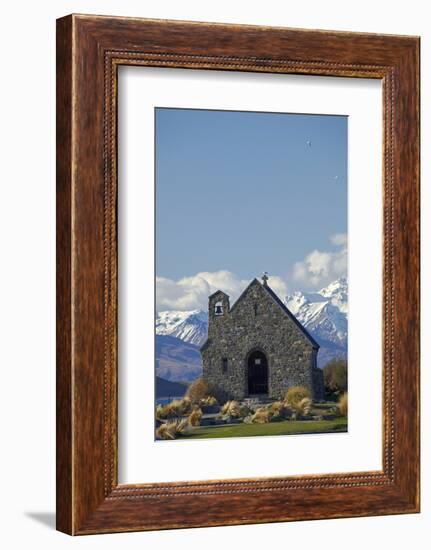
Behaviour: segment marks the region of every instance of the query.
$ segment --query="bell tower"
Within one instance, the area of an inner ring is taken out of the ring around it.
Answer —
[[[226,318],[229,313],[230,307],[229,296],[221,290],[216,291],[216,292],[209,296],[208,314],[209,320],[209,331],[212,324],[216,324]]]

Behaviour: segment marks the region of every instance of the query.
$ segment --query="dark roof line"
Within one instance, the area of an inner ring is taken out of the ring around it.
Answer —
[[[233,306],[229,308],[229,313],[231,313],[246,293],[247,291],[253,283],[258,283],[259,285],[259,282],[255,277],[244,290],[236,301],[233,305]],[[205,350],[209,345],[210,344],[210,340],[211,339],[207,338],[200,348],[201,351]],[[220,293],[224,294],[229,297],[227,294],[220,290],[217,290],[217,291],[210,295],[209,298],[210,299],[216,295],[216,294]]]
[[[209,345],[211,343],[211,339],[207,338],[204,343],[199,347],[200,351],[202,351],[206,349]]]
[[[216,291],[209,296],[208,299],[210,299],[216,295],[218,294],[222,294],[228,297],[229,299],[229,295],[222,291],[222,290],[218,290]]]
[[[320,346],[307,330],[280,299],[276,294],[269,286],[260,284],[270,295],[275,301],[282,309],[292,320],[303,333],[309,340],[316,349],[320,349]]]
[[[254,278],[244,290],[235,302],[230,308],[230,313],[236,308],[238,304],[243,298],[244,297],[251,286],[256,283],[260,285],[260,283],[257,278]]]

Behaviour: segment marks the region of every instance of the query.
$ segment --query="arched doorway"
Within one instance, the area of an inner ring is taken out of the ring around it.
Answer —
[[[248,369],[248,395],[259,395],[268,394],[268,365],[266,356],[261,350],[255,350],[248,357],[247,365]]]

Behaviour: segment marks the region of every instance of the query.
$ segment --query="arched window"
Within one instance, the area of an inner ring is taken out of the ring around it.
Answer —
[[[222,371],[225,375],[227,373],[228,369],[228,360],[227,358],[223,358],[222,361]]]
[[[215,304],[215,308],[214,312],[216,316],[220,316],[223,315],[223,303],[220,301]]]

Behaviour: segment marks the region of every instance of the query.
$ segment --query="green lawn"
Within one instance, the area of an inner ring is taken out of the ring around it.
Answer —
[[[194,438],[217,438],[238,437],[261,436],[287,435],[313,433],[322,433],[347,432],[347,418],[338,418],[333,420],[311,421],[290,421],[276,422],[264,424],[236,424],[224,426],[206,427],[197,427],[187,434],[181,437],[185,439]]]

